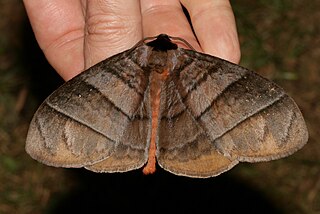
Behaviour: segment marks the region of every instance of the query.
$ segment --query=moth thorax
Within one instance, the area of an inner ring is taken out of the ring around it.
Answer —
[[[153,70],[161,70],[166,67],[167,67],[168,63],[168,55],[167,51],[157,51],[153,50],[150,55],[148,61],[148,67],[152,69]]]
[[[170,50],[166,51],[163,51],[153,50],[149,56],[148,61],[148,65],[149,69],[161,74],[165,70],[173,71],[176,66],[177,63],[176,62],[177,60],[174,51]]]

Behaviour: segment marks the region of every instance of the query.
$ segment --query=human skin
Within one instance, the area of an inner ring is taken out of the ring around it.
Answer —
[[[62,77],[64,80],[68,80],[93,65],[106,58],[130,48],[144,37],[155,36],[161,33],[165,33],[171,36],[184,38],[198,51],[213,55],[225,59],[234,63],[238,63],[240,59],[240,50],[235,21],[231,6],[228,0],[144,0],[46,0],[24,0],[25,7],[37,40],[48,61]],[[181,3],[189,11],[194,33],[182,9]]]

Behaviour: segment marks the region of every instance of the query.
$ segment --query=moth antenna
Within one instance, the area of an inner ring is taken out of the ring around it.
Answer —
[[[141,44],[142,43],[144,43],[149,40],[153,40],[158,38],[160,37],[164,37],[164,36],[169,38],[171,40],[177,40],[182,42],[183,43],[189,48],[194,51],[196,51],[191,44],[184,39],[183,38],[170,36],[166,34],[160,34],[157,36],[153,36],[144,38],[144,39],[137,43],[134,47],[135,47]]]
[[[194,51],[196,51],[191,44],[184,39],[179,37],[175,37],[169,36],[170,39],[174,40],[178,40],[182,42],[189,48]]]

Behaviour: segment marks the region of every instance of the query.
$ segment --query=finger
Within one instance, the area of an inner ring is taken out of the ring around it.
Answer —
[[[40,46],[50,63],[66,81],[78,73],[83,69],[83,36],[84,20],[81,5],[79,0],[53,0],[49,1],[45,0],[24,0],[24,3],[37,40]]]
[[[138,41],[142,39],[141,18],[140,7],[139,0],[98,0],[94,1],[87,1],[86,18],[86,27],[85,50],[85,67],[87,68],[106,58],[130,48]]]
[[[183,38],[189,42],[196,50],[200,51],[200,47],[193,33],[190,25],[186,17],[178,0],[140,0],[141,7],[142,19],[143,33],[144,37],[153,36],[163,33],[165,33],[169,35]]]
[[[201,3],[191,0],[181,0],[181,3],[185,6],[188,11],[190,15],[193,27],[199,42],[203,51],[209,54],[214,55],[232,62],[238,63],[240,59],[240,49],[234,16],[229,0],[202,0]]]

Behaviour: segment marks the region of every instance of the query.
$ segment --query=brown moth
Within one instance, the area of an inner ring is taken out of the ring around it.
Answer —
[[[175,174],[191,177],[209,177],[216,176],[230,169],[241,161],[250,162],[269,161],[287,156],[298,150],[307,142],[308,134],[302,114],[293,100],[276,84],[247,69],[219,58],[191,50],[180,48],[172,41],[187,42],[182,39],[162,34],[158,36],[146,38],[130,49],[107,59],[97,64],[64,84],[49,96],[38,109],[31,122],[26,142],[26,151],[35,159],[45,164],[57,167],[82,167],[95,172],[123,172],[143,167],[144,174],[154,173],[157,162],[162,168]]]

